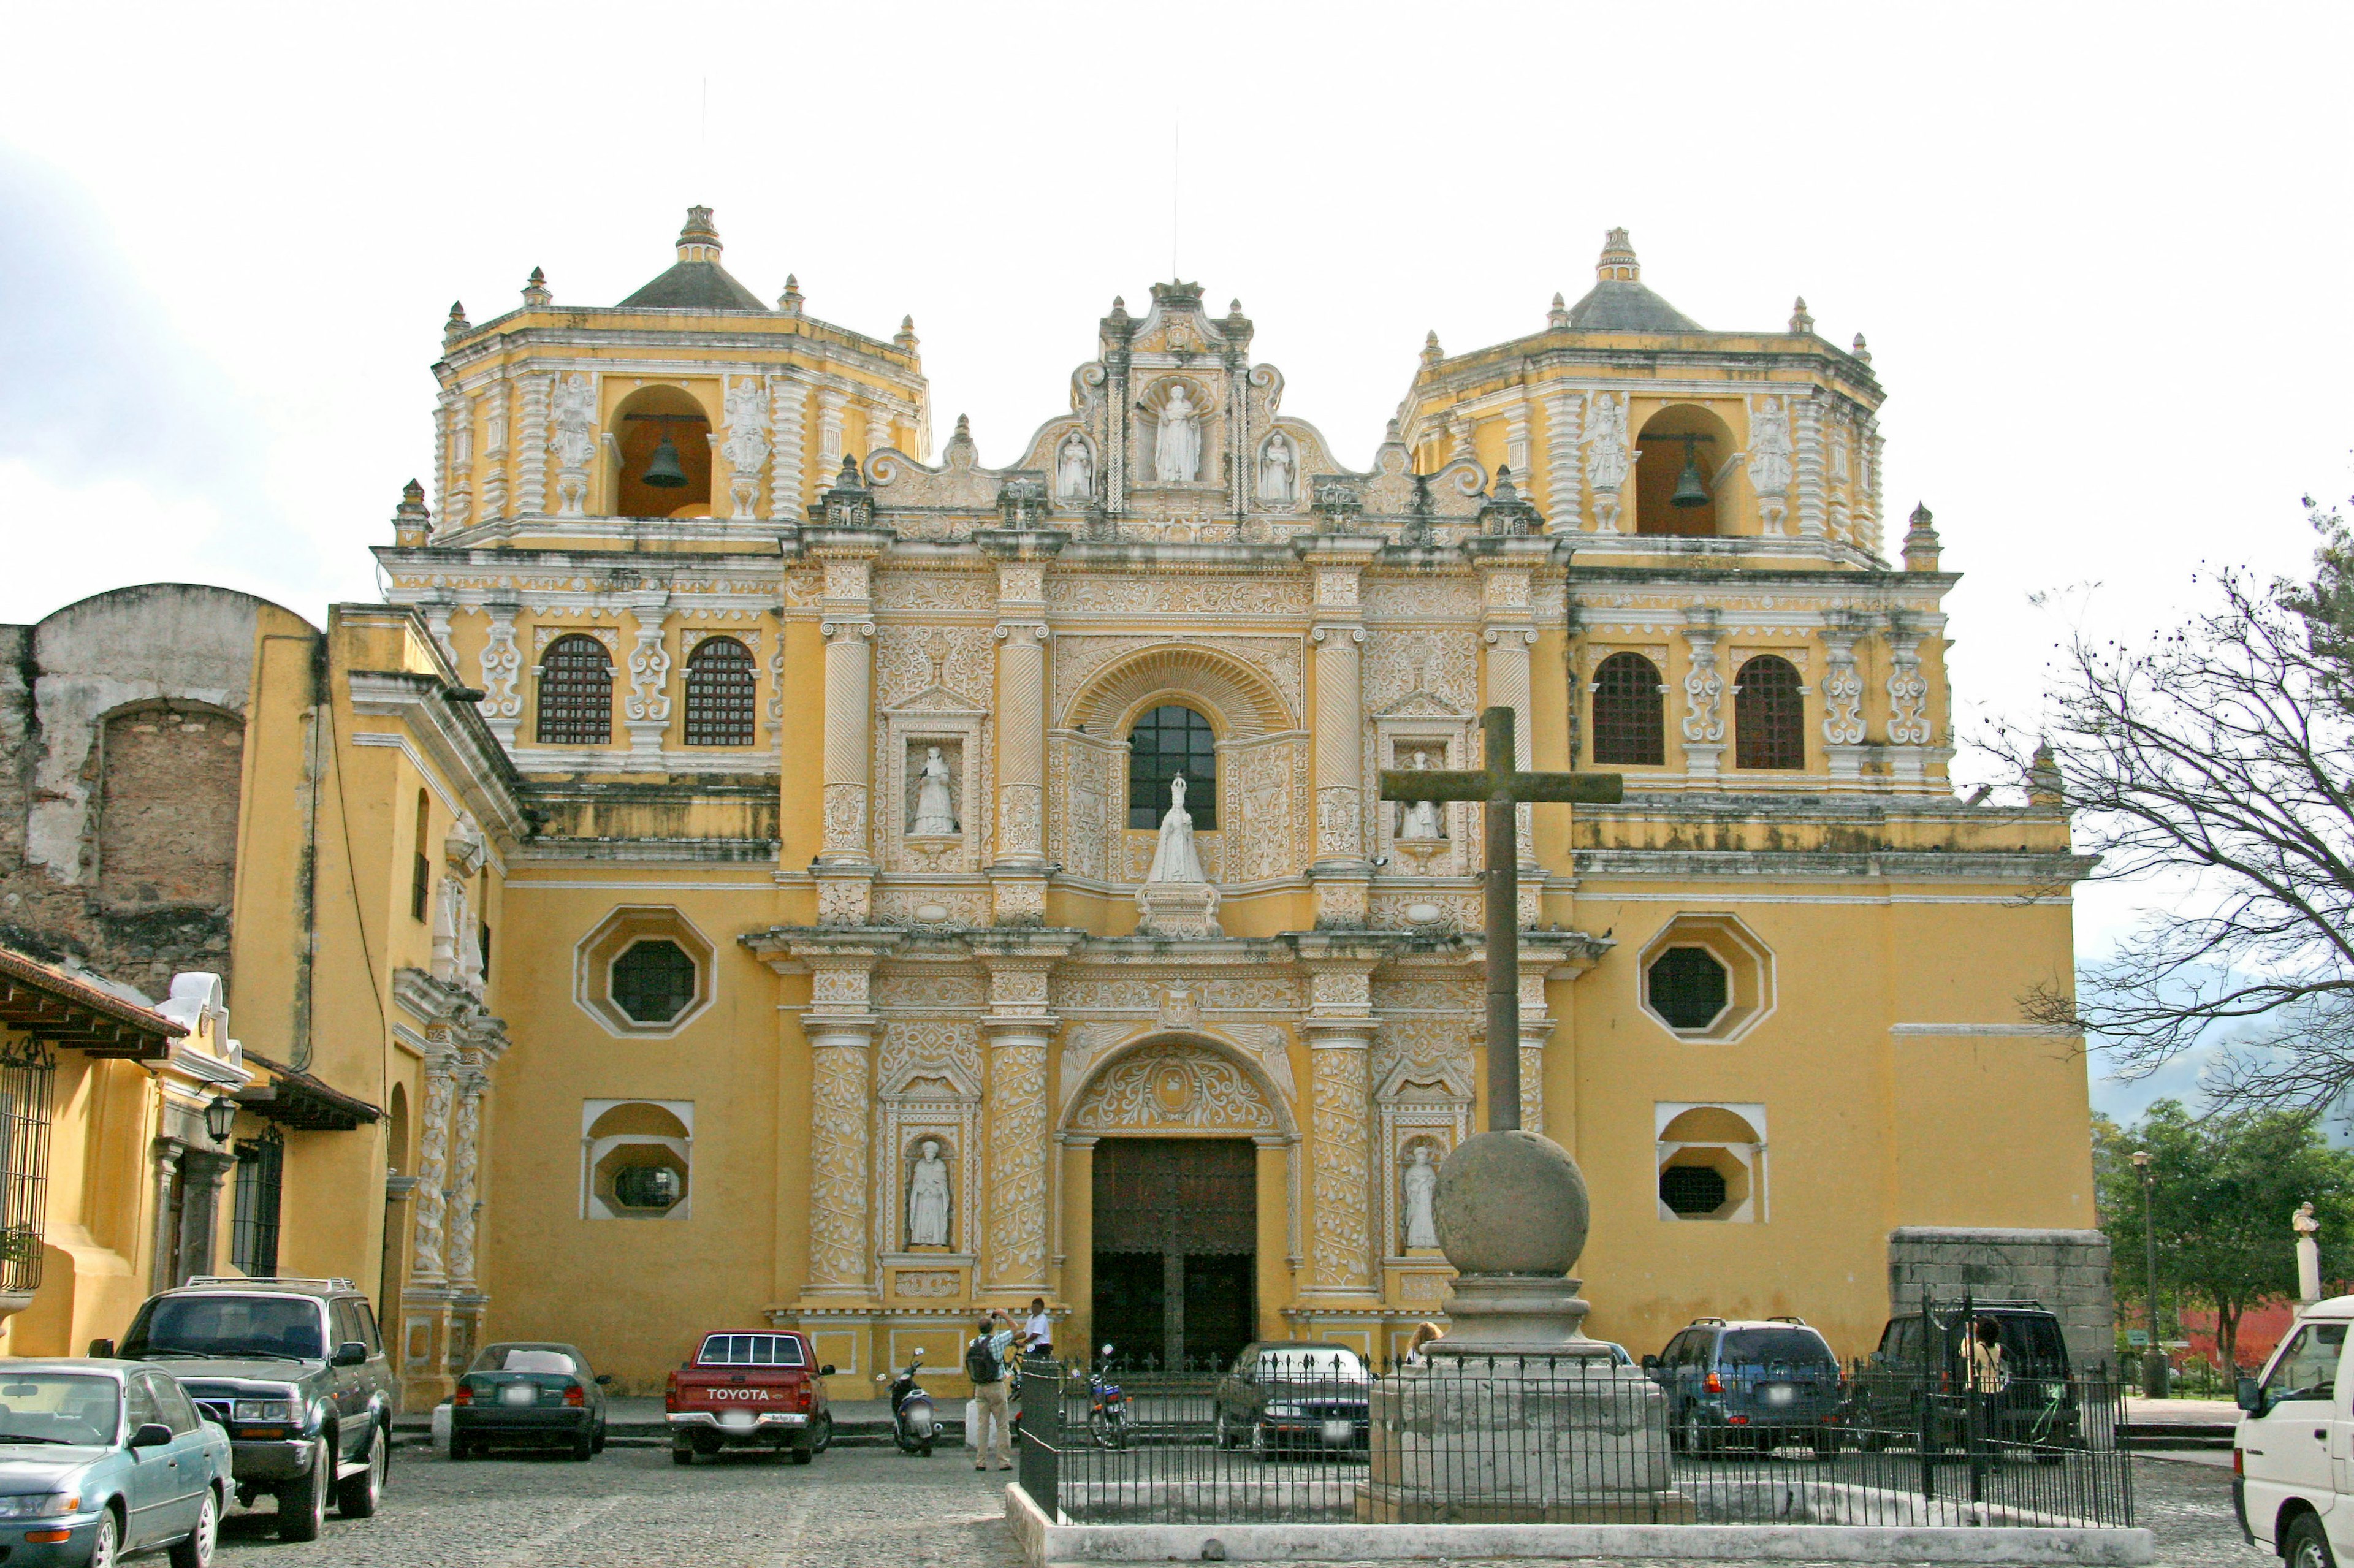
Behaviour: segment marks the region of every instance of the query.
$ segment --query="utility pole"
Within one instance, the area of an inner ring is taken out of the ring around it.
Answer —
[[[2167,1396],[2167,1365],[2159,1319],[2154,1223],[2154,1158],[2147,1150],[2135,1150],[2130,1157],[2141,1181],[2145,1202],[2146,1285],[2150,1342],[2143,1361],[2143,1393],[2147,1398],[2162,1398]]]

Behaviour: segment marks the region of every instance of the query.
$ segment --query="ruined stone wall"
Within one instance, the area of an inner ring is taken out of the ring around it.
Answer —
[[[1925,1288],[1940,1301],[1958,1303],[1966,1293],[1978,1299],[2032,1299],[2058,1316],[2073,1362],[2081,1371],[2115,1359],[2114,1304],[2109,1277],[2110,1243],[2100,1231],[1977,1227],[1909,1226],[1893,1230],[1888,1242],[1892,1314],[1917,1310]]]

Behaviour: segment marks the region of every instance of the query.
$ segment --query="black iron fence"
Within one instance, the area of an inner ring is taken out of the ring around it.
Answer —
[[[2128,1526],[2134,1514],[2129,1466],[2117,1440],[2125,1387],[2108,1376],[1968,1376],[1969,1368],[1865,1362],[1723,1370],[1692,1377],[1577,1360],[1446,1358],[1375,1373],[1343,1357],[1293,1365],[1278,1383],[1203,1373],[1137,1372],[1035,1360],[1025,1364],[1021,1391],[1020,1479],[1039,1505],[1074,1522],[1507,1521]]]

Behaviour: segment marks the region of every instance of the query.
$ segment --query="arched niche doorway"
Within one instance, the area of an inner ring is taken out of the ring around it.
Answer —
[[[1262,1068],[1218,1043],[1184,1037],[1141,1041],[1097,1066],[1073,1102],[1066,1135],[1088,1148],[1089,1349],[1110,1343],[1116,1361],[1133,1366],[1214,1369],[1257,1337],[1262,1208],[1287,1202],[1283,1180],[1262,1180],[1261,1150],[1288,1142],[1289,1118]]]
[[[1658,411],[1646,421],[1635,444],[1641,452],[1636,473],[1636,533],[1642,535],[1708,536],[1732,532],[1730,497],[1720,493],[1719,475],[1737,450],[1731,430],[1715,414],[1697,404],[1673,404]],[[1684,473],[1689,454],[1706,498],[1701,504],[1679,506],[1674,503],[1680,479]],[[1729,471],[1723,483],[1733,483]]]
[[[640,518],[698,517],[710,515],[712,471],[711,422],[702,405],[685,389],[666,385],[638,388],[618,406],[609,427],[614,435],[619,464],[612,491],[615,515]],[[648,471],[666,434],[673,445],[684,484],[669,487],[647,483]]]

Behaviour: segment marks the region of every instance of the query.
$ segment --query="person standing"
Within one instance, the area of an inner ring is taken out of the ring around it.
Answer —
[[[988,1469],[990,1454],[995,1453],[998,1470],[1013,1469],[1010,1455],[1010,1390],[1007,1379],[1008,1360],[1015,1331],[1004,1312],[994,1310],[978,1320],[976,1335],[965,1350],[966,1371],[973,1384],[981,1427],[975,1446],[977,1471]]]
[[[1026,1356],[1037,1358],[1052,1358],[1053,1324],[1043,1298],[1034,1298],[1023,1330],[1023,1351]]]

